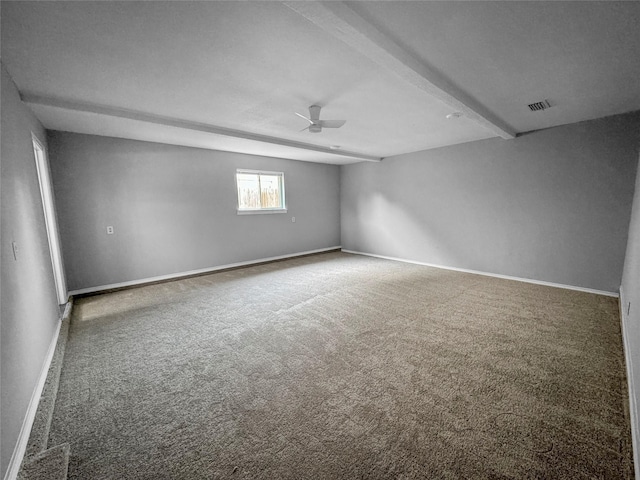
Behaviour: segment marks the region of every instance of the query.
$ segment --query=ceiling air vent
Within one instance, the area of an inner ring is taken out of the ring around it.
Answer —
[[[545,99],[545,100],[538,102],[533,103],[528,105],[529,109],[534,112],[537,111],[545,110],[551,107],[549,101]]]

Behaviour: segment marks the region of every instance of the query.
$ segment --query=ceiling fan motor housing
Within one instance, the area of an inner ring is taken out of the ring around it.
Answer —
[[[318,133],[322,131],[322,127],[318,124],[311,124],[309,127],[309,131],[313,133]]]
[[[309,108],[310,116],[311,120],[315,122],[319,120],[319,119],[321,108],[319,105],[311,105]]]

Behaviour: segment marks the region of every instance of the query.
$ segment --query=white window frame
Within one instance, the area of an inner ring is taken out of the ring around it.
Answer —
[[[282,213],[287,213],[285,189],[285,176],[284,172],[267,171],[261,170],[237,169],[234,176],[236,188],[235,187],[236,195],[236,209],[238,215],[267,214]],[[281,197],[282,201],[282,207],[276,208],[264,208],[254,209],[240,208],[240,200],[238,197],[238,174],[270,175],[276,176],[280,176]]]

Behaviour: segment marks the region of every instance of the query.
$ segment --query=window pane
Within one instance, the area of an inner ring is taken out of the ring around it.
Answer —
[[[260,175],[261,201],[262,208],[282,208],[282,198],[280,184],[281,175]]]
[[[249,212],[258,211],[282,211],[286,212],[284,196],[284,174],[279,172],[257,172],[237,170],[236,173],[236,178],[238,194],[238,210],[244,210]]]
[[[259,176],[255,174],[251,174],[237,173],[238,199],[238,204],[240,209],[257,209],[261,208],[260,199]]]

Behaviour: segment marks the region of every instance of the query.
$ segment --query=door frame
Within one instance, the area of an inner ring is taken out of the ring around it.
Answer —
[[[55,206],[54,197],[46,149],[32,131],[32,140],[40,190],[43,207],[44,217],[47,234],[56,292],[59,305],[67,304],[68,299],[68,294],[65,277]]]

